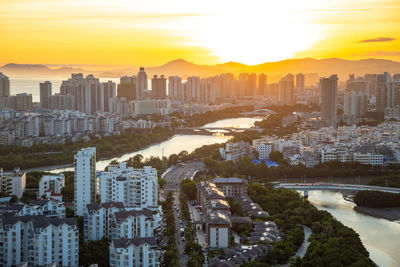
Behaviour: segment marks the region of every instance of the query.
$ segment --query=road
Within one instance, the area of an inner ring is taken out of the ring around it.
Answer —
[[[185,241],[182,241],[182,237],[180,235],[180,227],[185,227],[185,223],[181,220],[180,215],[180,205],[179,198],[180,184],[184,179],[189,178],[193,178],[196,172],[205,167],[202,161],[193,161],[195,162],[182,163],[169,169],[163,176],[166,182],[164,189],[164,192],[170,191],[174,191],[174,207],[175,223],[176,227],[175,232],[176,243],[178,248],[178,255],[180,262],[181,267],[187,266],[188,256],[184,253],[185,245]]]
[[[201,161],[192,161],[194,162],[182,163],[181,163],[171,168],[163,177],[166,182],[166,184],[164,188],[165,191],[169,191],[171,190],[175,191],[179,191],[180,188],[180,184],[183,180],[187,178],[191,179],[197,171],[204,168],[205,167],[203,162]]]

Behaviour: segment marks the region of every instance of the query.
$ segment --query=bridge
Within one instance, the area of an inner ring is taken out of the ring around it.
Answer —
[[[221,131],[232,132],[241,131],[252,130],[262,132],[263,130],[264,129],[253,128],[227,127],[205,127],[201,126],[203,127],[186,127],[176,128],[176,130],[181,131]]]
[[[351,191],[359,191],[363,190],[370,191],[378,191],[392,193],[400,193],[400,188],[389,187],[375,186],[364,185],[354,184],[347,184],[325,183],[279,183],[273,186],[276,188],[280,188],[293,189],[304,192],[304,196],[307,197],[308,195],[308,191],[317,190],[333,190],[344,191],[342,190]]]

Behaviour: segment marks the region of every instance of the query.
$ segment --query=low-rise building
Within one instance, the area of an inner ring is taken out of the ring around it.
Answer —
[[[64,176],[61,172],[60,174],[54,175],[43,175],[40,180],[39,183],[39,196],[41,196],[45,194],[48,190],[53,193],[61,193],[62,188],[65,186],[65,180]]]
[[[237,178],[236,177],[224,178],[219,177],[212,180],[212,182],[224,193],[225,197],[240,197],[247,194],[247,181],[243,179]]]

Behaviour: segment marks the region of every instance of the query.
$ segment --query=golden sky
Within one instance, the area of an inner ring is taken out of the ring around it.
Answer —
[[[347,59],[376,58],[390,59],[400,61],[400,0],[300,0],[201,0],[68,0],[0,0],[0,62],[58,64],[145,65],[159,65],[178,58],[182,58],[200,64],[211,64],[232,61],[248,64],[255,64],[286,59],[310,57],[319,58],[338,57]]]

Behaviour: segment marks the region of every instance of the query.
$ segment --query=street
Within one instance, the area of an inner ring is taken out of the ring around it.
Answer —
[[[166,182],[164,189],[166,191],[172,190],[179,191],[180,187],[180,183],[185,179],[187,178],[191,179],[197,171],[198,171],[203,168],[204,168],[204,163],[201,161],[192,161],[194,162],[182,163],[181,163],[171,168],[163,177]]]

